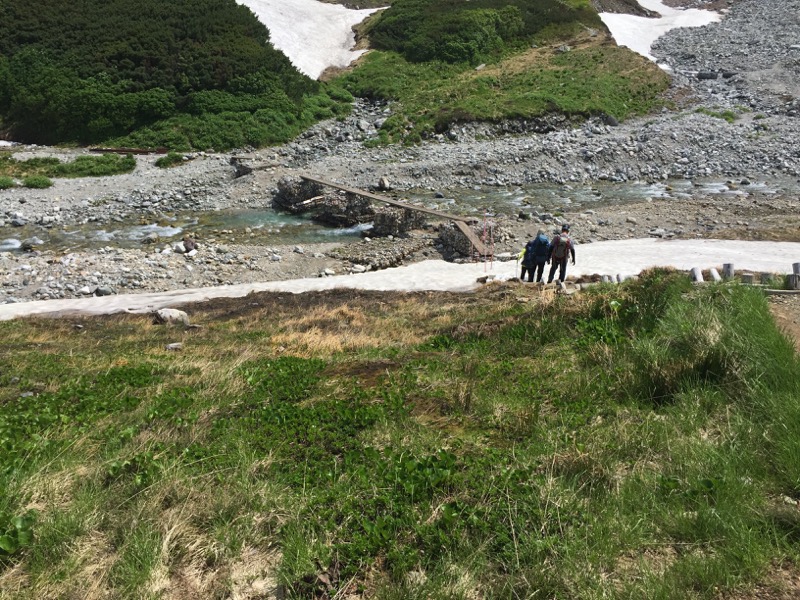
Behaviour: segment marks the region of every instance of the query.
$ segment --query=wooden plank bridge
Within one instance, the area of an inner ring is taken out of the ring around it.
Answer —
[[[300,175],[301,179],[311,182],[341,190],[355,195],[364,197],[397,207],[432,215],[445,220],[453,221],[458,229],[466,236],[479,255],[487,257],[492,256],[492,252],[478,237],[468,224],[469,218],[409,204],[363,190],[349,187],[330,181],[305,175]]]

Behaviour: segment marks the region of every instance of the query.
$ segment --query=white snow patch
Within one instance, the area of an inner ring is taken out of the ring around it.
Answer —
[[[401,267],[359,274],[181,290],[159,293],[133,294],[75,299],[40,301],[0,305],[0,320],[33,315],[62,316],[72,314],[98,315],[122,312],[147,313],[181,304],[204,301],[222,297],[242,297],[252,292],[269,291],[298,293],[340,288],[386,291],[470,291],[478,286],[476,279],[491,273],[500,281],[518,276],[518,266],[514,261],[485,264],[454,264],[439,260],[430,260]],[[669,266],[680,269],[721,267],[725,263],[733,263],[737,271],[746,270],[761,272],[789,273],[793,263],[800,262],[800,243],[715,240],[664,240],[648,238],[601,242],[576,247],[577,265],[568,267],[568,275],[632,275],[654,266]]]
[[[274,47],[282,51],[300,71],[313,78],[318,78],[327,67],[346,67],[364,52],[351,50],[355,44],[354,25],[359,24],[378,9],[351,10],[340,5],[323,3],[316,0],[236,0],[241,4],[247,6],[270,31],[270,38]]]
[[[639,0],[639,4],[646,9],[659,13],[661,18],[648,18],[628,14],[600,13],[600,17],[611,32],[618,45],[627,47],[653,61],[657,62],[650,52],[653,43],[661,36],[674,28],[704,26],[721,20],[721,15],[715,12],[701,9],[677,9],[666,6],[659,0]]]

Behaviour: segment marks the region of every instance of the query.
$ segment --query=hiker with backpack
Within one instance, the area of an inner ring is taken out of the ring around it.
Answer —
[[[545,264],[549,260],[548,256],[549,252],[549,239],[543,230],[540,229],[535,238],[527,243],[524,252],[522,259],[522,269],[520,279],[524,281],[526,272],[528,273],[528,282],[534,282],[534,272],[536,272],[536,281],[541,283]]]
[[[556,269],[560,268],[559,280],[563,282],[566,276],[567,262],[569,256],[571,255],[573,266],[575,263],[575,255],[574,244],[569,236],[570,225],[564,224],[561,229],[561,233],[554,237],[550,246],[549,260],[552,262],[547,283],[552,283]]]

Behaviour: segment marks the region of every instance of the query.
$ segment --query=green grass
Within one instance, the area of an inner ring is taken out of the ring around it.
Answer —
[[[15,159],[12,152],[0,153],[0,174],[6,178],[15,177],[22,178],[25,187],[48,187],[52,183],[44,185],[47,178],[70,178],[108,176],[124,173],[129,173],[135,169],[136,161],[134,157],[130,155],[107,154],[92,156],[80,156],[69,162],[64,163],[54,157],[41,157],[33,158],[22,161]]]
[[[666,76],[650,63],[626,50],[608,45],[591,45],[562,54],[554,54],[550,51],[534,51],[513,57],[478,72],[466,66],[441,63],[409,63],[398,54],[374,52],[352,73],[340,81],[356,96],[376,97],[398,102],[395,113],[380,130],[383,141],[413,141],[447,130],[453,124],[469,121],[498,121],[509,118],[532,119],[556,112],[579,118],[600,114],[611,115],[621,120],[631,115],[646,113],[657,105],[659,96],[668,84]]]
[[[737,113],[731,110],[717,111],[705,108],[698,108],[696,112],[717,118],[722,119],[730,123],[734,122],[740,117]]]
[[[9,189],[15,187],[16,184],[13,178],[8,176],[0,176],[0,189]]]
[[[761,292],[733,283],[696,288],[680,273],[655,272],[621,286],[601,286],[579,296],[518,301],[532,293],[526,286],[488,286],[476,294],[324,294],[298,297],[262,295],[192,307],[192,319],[206,326],[190,331],[152,325],[146,317],[126,316],[62,321],[27,320],[0,322],[0,533],[18,540],[0,559],[1,597],[69,596],[79,594],[90,571],[101,592],[120,597],[152,597],[143,590],[177,589],[192,577],[196,597],[244,595],[253,581],[265,581],[291,599],[360,594],[368,598],[717,598],[775,584],[776,565],[797,574],[799,515],[782,498],[800,498],[800,363],[791,343],[776,329]],[[165,352],[166,342],[184,341],[184,353]]]

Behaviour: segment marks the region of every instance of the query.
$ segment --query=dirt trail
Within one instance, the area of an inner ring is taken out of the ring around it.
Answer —
[[[780,328],[794,341],[796,349],[800,352],[800,295],[794,295],[792,296],[774,296],[770,297],[770,308]]]

